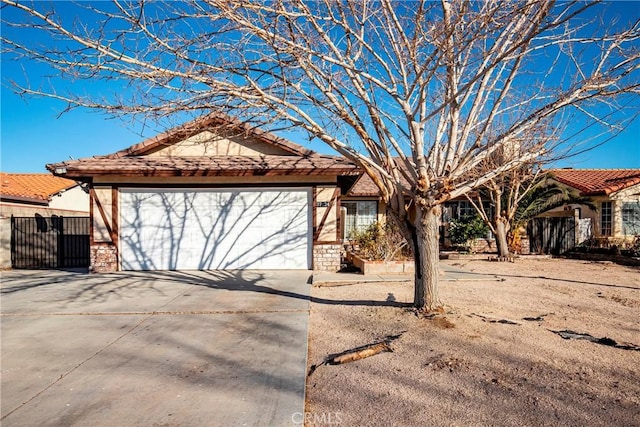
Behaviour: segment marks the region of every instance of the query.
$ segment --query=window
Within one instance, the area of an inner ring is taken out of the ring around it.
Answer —
[[[377,221],[377,209],[378,201],[342,201],[340,206],[346,208],[345,229],[345,237],[348,237],[353,230],[361,230],[365,229],[373,223]]]
[[[471,202],[465,200],[448,202],[443,206],[442,222],[448,222],[452,219],[461,219],[467,217],[474,217],[479,215],[479,214]],[[483,207],[489,218],[492,218],[494,213],[493,205],[488,201],[483,201]]]
[[[476,211],[474,206],[468,201],[462,201],[458,202],[458,218],[474,217],[478,215]]]
[[[640,234],[640,201],[636,202],[626,202],[622,204],[622,231],[624,235],[633,235]]]
[[[604,236],[612,236],[612,202],[608,201],[601,203],[601,234]]]
[[[459,200],[445,203],[442,210],[442,216],[441,220],[445,224],[449,223],[452,220],[462,220],[466,218],[473,218],[480,215],[472,203],[467,200]],[[483,201],[483,209],[489,218],[493,218],[494,212],[494,206],[488,201]],[[485,238],[491,240],[495,238],[492,232],[489,229]],[[441,236],[444,236],[443,232],[441,229]]]

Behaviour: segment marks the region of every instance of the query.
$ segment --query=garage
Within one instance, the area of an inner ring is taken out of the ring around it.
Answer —
[[[284,269],[338,271],[341,266],[341,243],[339,212],[340,198],[362,173],[358,166],[343,157],[321,154],[221,113],[213,112],[114,153],[82,159],[74,159],[47,165],[47,169],[56,175],[87,184],[90,200],[89,269],[93,274],[125,270],[165,270]]]
[[[311,188],[285,188],[174,189],[158,188],[152,189],[120,188],[120,222],[119,237],[121,270],[192,270],[215,269],[311,269],[312,218],[309,207],[311,203]]]

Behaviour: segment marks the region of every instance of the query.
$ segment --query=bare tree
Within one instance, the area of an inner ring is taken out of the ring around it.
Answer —
[[[101,109],[114,114],[168,115],[186,111],[200,112],[223,111],[245,120],[277,128],[290,126],[302,129],[359,165],[375,181],[392,217],[413,246],[416,262],[414,304],[431,312],[443,306],[438,295],[438,227],[442,202],[464,195],[499,176],[562,147],[563,139],[542,137],[513,149],[523,137],[546,127],[560,131],[570,111],[577,111],[595,123],[607,128],[616,117],[602,118],[637,96],[639,56],[638,47],[639,25],[606,27],[587,20],[599,6],[594,2],[560,2],[531,0],[470,2],[454,0],[405,2],[348,0],[275,0],[271,2],[215,0],[184,2],[124,2],[80,4],[82,24],[55,13],[53,4],[3,0],[5,24],[25,27],[3,38],[6,58],[42,61],[68,78],[111,80],[122,85],[121,96],[100,97],[61,92],[60,88],[37,88],[15,83],[21,93],[51,96],[77,106]],[[495,168],[478,173],[480,165],[501,150],[510,152]],[[44,32],[48,37],[43,44],[30,43],[32,32]]]

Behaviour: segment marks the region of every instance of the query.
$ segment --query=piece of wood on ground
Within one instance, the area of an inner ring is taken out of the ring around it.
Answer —
[[[363,359],[384,352],[393,352],[393,348],[391,346],[391,342],[400,338],[405,331],[398,334],[387,336],[384,340],[361,346],[339,353],[328,355],[320,365],[312,365],[309,370],[308,376],[311,376],[317,368],[323,365],[339,365]]]

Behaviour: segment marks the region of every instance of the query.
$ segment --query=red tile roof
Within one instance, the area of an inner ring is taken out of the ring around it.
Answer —
[[[47,173],[39,174],[24,174],[4,173],[0,172],[0,197],[4,200],[26,201],[46,204],[49,200],[51,196],[61,191],[77,185],[75,181],[69,179],[53,176]]]
[[[640,184],[640,169],[556,169],[548,171],[559,181],[580,190],[582,196],[599,195],[609,195],[616,192],[630,187],[636,184]]]
[[[79,178],[100,175],[143,176],[262,176],[285,175],[319,175],[360,174],[359,168],[344,158],[332,156],[316,155],[306,157],[294,156],[265,155],[259,156],[228,156],[191,156],[157,157],[137,156],[114,158],[99,158],[74,160],[46,166],[50,171],[65,168],[65,176]]]

